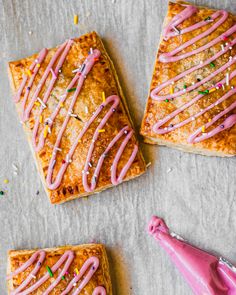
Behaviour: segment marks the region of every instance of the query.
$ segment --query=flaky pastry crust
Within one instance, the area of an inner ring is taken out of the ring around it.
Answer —
[[[195,96],[216,84],[217,82],[225,77],[228,70],[231,74],[236,68],[235,63],[202,85],[192,91],[188,91],[172,100],[156,100],[151,97],[151,92],[163,83],[192,68],[210,58],[235,39],[236,34],[232,33],[223,40],[198,53],[192,55],[182,59],[171,62],[164,62],[160,61],[160,56],[170,52],[202,33],[209,29],[220,17],[217,18],[213,21],[210,16],[217,11],[204,7],[197,7],[197,12],[192,15],[179,24],[175,29],[178,33],[165,41],[162,33],[156,60],[148,98],[141,128],[141,133],[144,137],[146,143],[164,145],[190,152],[211,156],[232,156],[236,155],[236,124],[227,129],[222,126],[222,131],[209,138],[207,138],[198,142],[190,143],[188,139],[198,128],[202,128],[202,134],[209,132],[217,126],[221,126],[222,123],[228,116],[236,113],[236,109],[231,110],[228,114],[223,116],[208,128],[204,127],[217,115],[235,102],[236,94],[229,97],[223,102],[218,104],[213,108],[184,125],[175,129],[175,125],[199,113],[210,105],[215,103],[232,87],[236,88],[236,78],[230,79],[230,85],[224,89],[220,84],[220,89],[211,92],[201,98],[191,106],[182,111],[160,127],[158,128],[172,128],[171,132],[155,133],[155,124],[192,100]],[[228,62],[230,58],[235,56],[236,51],[234,45],[232,48],[212,62],[186,75],[177,81],[163,88],[158,94],[163,96],[171,93],[171,87],[173,87],[173,93],[180,91],[185,87],[190,87],[210,75],[216,70]],[[225,21],[214,31],[198,41],[177,53],[176,56],[187,53],[207,44],[231,28],[235,25],[236,17],[229,13]],[[168,12],[163,25],[164,28],[179,14],[187,8],[191,3],[181,2],[174,3],[169,2]],[[206,21],[206,25],[186,33],[181,34],[181,31],[204,20]]]

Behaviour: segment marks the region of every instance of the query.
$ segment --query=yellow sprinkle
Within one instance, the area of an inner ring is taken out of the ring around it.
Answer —
[[[105,98],[105,92],[102,92],[102,99],[104,103],[106,99]]]
[[[202,131],[204,134],[205,130],[205,126],[202,126]]]
[[[6,184],[10,182],[9,181],[8,179],[4,179],[4,183]]]
[[[38,63],[36,65],[36,67],[40,68],[38,67],[42,66]]]
[[[60,107],[64,107],[64,103],[60,103]]]
[[[100,133],[105,132],[105,129],[100,129],[98,132]]]
[[[208,119],[208,122],[211,122],[212,120],[213,119]]]
[[[74,15],[74,23],[75,25],[78,24],[78,15]]]
[[[78,142],[82,142],[81,138],[80,140],[79,138]]]
[[[75,268],[75,272],[78,276],[79,273],[78,268]]]
[[[47,136],[48,130],[48,126],[46,124],[44,131],[44,138],[48,137]]]
[[[33,76],[32,75],[32,72],[28,69],[27,68],[26,72],[29,77]]]
[[[211,93],[215,91],[216,89],[217,88],[213,88],[209,90],[209,93]]]
[[[40,115],[39,120],[39,121],[41,124],[43,120],[42,115]]]
[[[170,89],[170,94],[173,94],[174,93],[174,89],[172,85]]]
[[[37,106],[40,106],[40,103],[36,101],[34,104]]]

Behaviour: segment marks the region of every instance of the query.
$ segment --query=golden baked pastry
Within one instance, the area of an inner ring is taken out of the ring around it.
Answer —
[[[9,70],[13,88],[16,93],[14,97],[19,115],[28,138],[37,162],[37,166],[40,171],[44,185],[52,203],[61,203],[78,197],[85,196],[105,189],[111,186],[140,175],[146,170],[145,162],[139,149],[123,94],[113,65],[106,52],[101,40],[96,33],[92,32],[76,39],[68,40],[57,48],[41,50],[39,54],[17,61],[9,62]]]
[[[174,3],[170,2],[167,16],[164,23],[164,27],[157,55],[150,91],[140,133],[145,137],[145,142],[169,146],[190,152],[216,156],[236,156],[236,58],[235,54],[236,34],[236,17],[224,10],[217,10],[201,7],[197,7],[187,3]]]
[[[104,246],[100,244],[86,244],[88,245],[67,246],[56,248],[51,248],[40,250],[11,250],[8,254],[8,273],[7,278],[8,294],[20,294],[24,295],[29,294],[50,294],[54,295],[59,294],[63,295],[68,294],[75,294],[108,295],[112,295],[112,289],[110,277],[108,260]]]

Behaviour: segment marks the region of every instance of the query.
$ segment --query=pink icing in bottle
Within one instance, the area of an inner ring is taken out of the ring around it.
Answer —
[[[149,224],[148,231],[159,243],[169,255],[192,289],[195,294],[200,295],[236,295],[236,269],[233,265],[223,258],[219,258],[202,250],[191,245],[186,242],[175,237],[176,235],[169,232],[169,229],[163,220],[155,216],[153,216]]]

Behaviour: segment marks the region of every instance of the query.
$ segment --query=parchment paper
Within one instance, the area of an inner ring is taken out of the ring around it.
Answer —
[[[118,0],[114,1],[90,0],[56,0],[52,1],[40,0],[0,0],[0,121],[0,189],[5,191],[5,195],[0,198],[0,295],[6,294],[5,281],[7,250],[40,247],[51,247],[60,245],[85,243],[95,240],[106,244],[109,257],[114,294],[119,295],[133,294],[138,295],[190,295],[191,291],[162,249],[146,234],[146,227],[152,213],[164,217],[170,228],[197,246],[222,255],[236,264],[236,216],[235,193],[236,189],[235,172],[236,159],[209,158],[185,153],[162,147],[142,145],[145,156],[152,164],[146,175],[90,198],[72,201],[58,206],[50,205],[42,186],[12,100],[7,75],[7,62],[30,55],[44,47],[51,47],[59,44],[68,38],[80,35],[91,30],[96,30],[102,37],[108,51],[116,66],[137,130],[140,124],[146,100],[162,23],[166,12],[167,0]],[[225,8],[236,13],[236,0],[219,1],[199,1],[194,2],[218,8]],[[75,26],[73,22],[74,13],[79,15],[79,25]],[[18,174],[14,173],[13,163],[18,167]],[[4,179],[9,179],[9,184],[4,184]]]

